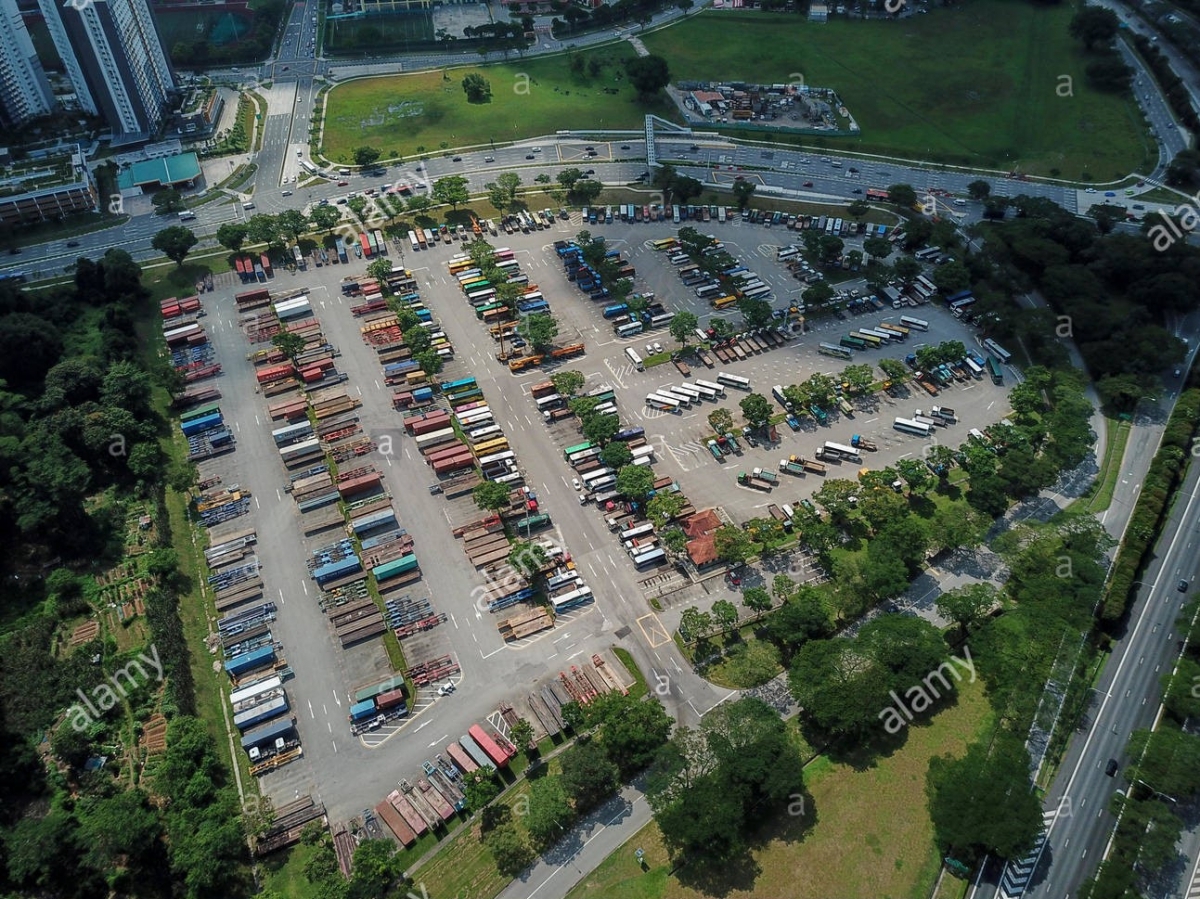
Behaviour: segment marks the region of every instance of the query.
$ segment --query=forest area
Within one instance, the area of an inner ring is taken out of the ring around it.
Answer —
[[[136,322],[149,319],[141,270],[124,251],[110,250],[99,260],[79,259],[73,283],[38,291],[0,284],[0,665],[0,895],[63,897],[236,895],[246,876],[246,847],[238,800],[205,727],[195,714],[189,659],[176,603],[189,587],[179,575],[164,498],[165,484],[190,485],[191,467],[170,462],[167,422],[157,407],[176,385],[171,367],[146,357]]]

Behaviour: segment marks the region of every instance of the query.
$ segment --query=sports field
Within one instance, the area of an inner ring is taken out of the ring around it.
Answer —
[[[706,891],[685,885],[674,875],[655,824],[648,825],[568,894],[567,899],[754,899],[761,897],[803,899],[927,899],[939,866],[924,789],[929,760],[936,755],[962,756],[969,741],[987,729],[994,718],[980,682],[960,685],[958,703],[938,713],[927,725],[908,728],[903,746],[860,767],[820,757],[805,769],[805,789],[810,801],[804,817],[779,817],[764,824],[764,844],[752,853],[759,872],[751,875],[731,865],[727,882],[713,883]],[[645,850],[647,870],[639,869],[632,853],[636,847]]]
[[[642,129],[646,111],[670,114],[666,106],[649,108],[639,104],[623,73],[622,61],[635,53],[626,42],[594,53],[602,64],[598,75],[572,73],[565,56],[513,61],[507,64],[461,68],[416,74],[355,80],[335,87],[327,94],[323,154],[336,162],[350,162],[353,148],[366,144],[380,149],[386,158],[423,152],[438,152],[443,140],[451,148],[500,143],[567,129]],[[469,104],[460,82],[470,72],[481,72],[491,85],[492,97],[489,103]],[[594,54],[582,53],[585,64]]]
[[[1153,151],[1134,101],[1089,90],[1083,71],[1090,60],[1066,32],[1074,4],[1048,6],[992,0],[979,0],[898,21],[831,20],[826,24],[812,24],[795,15],[710,11],[642,37],[649,50],[668,59],[673,79],[743,80],[761,83],[800,81],[808,85],[835,88],[863,130],[860,138],[826,140],[823,145],[1006,170],[1018,168],[1029,173],[1108,181],[1153,163]]]

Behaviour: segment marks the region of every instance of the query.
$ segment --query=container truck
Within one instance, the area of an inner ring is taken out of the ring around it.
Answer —
[[[873,441],[856,434],[851,437],[851,445],[856,448],[862,449],[873,452],[878,450],[877,446]]]
[[[931,415],[942,419],[952,424],[957,422],[956,412],[952,408],[941,406],[933,406],[930,411]]]

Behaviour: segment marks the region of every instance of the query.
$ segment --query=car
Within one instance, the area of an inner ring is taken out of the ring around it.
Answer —
[[[66,242],[66,246],[69,248],[75,248],[80,246],[79,241],[74,240]]]
[[[699,147],[699,146],[694,144],[689,147],[690,152],[698,152],[700,148]]]
[[[1181,593],[1186,593],[1189,587],[1189,582],[1186,580],[1180,580],[1177,585],[1177,591]]]
[[[17,247],[12,247],[8,250],[10,255],[17,255],[21,253],[21,248]]]
[[[525,159],[528,160],[533,160],[536,158],[534,154],[530,153],[531,154],[526,154]]]
[[[495,162],[495,158],[492,156],[485,156],[486,157],[484,159],[485,163],[490,163]]]
[[[337,186],[341,187],[348,186],[348,182],[344,180],[337,182]]]
[[[536,154],[542,152],[542,148],[540,147],[536,147],[536,146],[532,148],[532,152]]]
[[[744,175],[740,175],[735,176],[735,181],[743,181],[744,179]]]
[[[441,493],[443,488],[440,484],[433,484],[428,487],[430,495],[436,495]]]
[[[1093,194],[1097,192],[1095,188],[1088,187],[1085,191],[1086,193]]]
[[[623,150],[630,150],[630,146],[628,145],[621,145],[620,149]]]
[[[581,481],[577,478],[572,478],[572,486],[574,490],[578,491],[582,489]]]
[[[1131,208],[1134,210],[1144,210],[1145,206],[1141,204],[1133,204]]]
[[[1181,376],[1181,369],[1177,368],[1174,371],[1174,377],[1178,378],[1179,377]]]
[[[321,206],[325,206],[329,205],[329,201],[327,198],[323,198],[319,200],[317,205]]]
[[[454,156],[452,160],[452,161],[457,162],[461,162],[463,157],[459,156]]]
[[[283,71],[287,71],[289,70],[289,66],[284,65],[282,68]]]
[[[850,167],[847,172],[854,173],[858,173],[859,171],[858,169],[854,167]]]
[[[814,187],[814,183],[810,181],[808,181],[803,183],[803,187],[808,188],[812,188]]]
[[[1105,197],[1115,197],[1116,193],[1112,191],[1106,191],[1104,194]]]
[[[296,153],[297,157],[301,157],[302,155],[302,150],[297,148]]]
[[[588,176],[595,175],[595,170],[593,169],[589,169],[584,172],[584,175]]]
[[[591,146],[587,146],[586,148],[585,146],[585,150],[589,152],[593,152],[595,147]]]
[[[439,687],[437,693],[441,696],[446,696],[454,693],[456,688],[452,683],[448,683]]]
[[[655,342],[653,345],[653,349],[655,354],[661,354],[664,352],[663,347],[661,343]]]
[[[647,355],[653,355],[655,351],[654,350],[654,346],[651,342],[645,345],[645,351]]]
[[[863,190],[861,189],[855,189],[851,192],[854,194],[859,194],[859,195],[863,194]]]
[[[1105,771],[1106,775],[1113,778],[1117,772],[1119,767],[1118,762],[1114,759],[1109,759],[1106,766]]]

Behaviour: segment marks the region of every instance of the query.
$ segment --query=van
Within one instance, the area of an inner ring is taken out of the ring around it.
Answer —
[[[289,189],[285,189],[281,192],[281,196],[284,197],[292,196],[293,192]]]
[[[248,203],[243,203],[241,207],[245,210],[252,210],[256,208],[255,203],[250,202]]]
[[[338,168],[338,174],[342,176],[349,176],[351,173],[350,169],[346,168]]]
[[[962,207],[967,206],[967,201],[963,199],[959,198],[953,201],[955,206]]]
[[[179,213],[179,221],[192,221],[196,219],[196,215],[190,211],[184,211]]]

